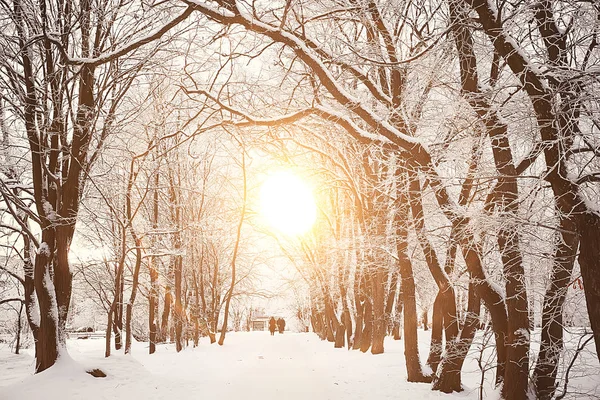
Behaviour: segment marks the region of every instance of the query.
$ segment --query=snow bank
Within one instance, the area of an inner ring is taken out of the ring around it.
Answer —
[[[289,332],[271,337],[268,332],[228,333],[224,346],[211,345],[203,338],[198,349],[188,348],[177,355],[174,345],[159,345],[155,355],[148,355],[147,343],[134,343],[133,355],[116,354],[107,359],[103,357],[104,339],[68,340],[70,356],[61,359],[57,366],[32,377],[33,363],[31,353],[15,356],[0,348],[0,370],[9,372],[0,375],[0,400],[53,399],[59,400],[132,399],[236,399],[284,400],[366,399],[370,400],[407,398],[412,399],[477,399],[479,394],[480,371],[473,356],[465,363],[463,378],[464,392],[448,395],[431,391],[430,385],[406,382],[403,341],[385,340],[385,354],[375,356],[345,349],[334,349],[332,343],[321,341],[313,333],[295,334]],[[498,391],[492,388],[493,372],[488,372],[483,390],[484,398],[497,397]],[[421,359],[427,358],[429,332],[419,331]],[[107,378],[93,378],[84,371],[98,367],[107,374]],[[483,362],[493,362],[493,350],[487,345]],[[583,362],[589,363],[594,360],[587,357]],[[588,375],[586,382],[593,387]],[[474,356],[478,346],[473,346]],[[596,372],[600,373],[596,360]]]

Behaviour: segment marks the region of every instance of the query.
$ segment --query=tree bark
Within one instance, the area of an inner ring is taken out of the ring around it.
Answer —
[[[139,282],[139,276],[141,267],[142,257],[141,245],[142,245],[141,241],[134,232],[132,226],[130,228],[136,247],[136,261],[133,274],[133,279],[130,297],[126,307],[126,324],[125,329],[126,333],[125,348],[125,354],[129,354],[131,352],[132,340],[132,327],[133,307],[137,293]]]
[[[496,19],[490,6],[485,0],[464,0],[477,14],[485,32],[492,42],[496,51],[506,60],[508,65],[520,81],[532,104],[543,143],[544,154],[548,168],[545,178],[550,184],[554,194],[556,205],[562,215],[573,215],[577,225],[577,231],[580,241],[579,262],[583,279],[587,305],[599,359],[600,355],[600,283],[600,275],[595,268],[596,262],[600,257],[600,216],[588,208],[578,193],[578,184],[567,179],[565,148],[573,139],[573,134],[578,131],[577,120],[579,113],[579,102],[569,98],[579,93],[577,89],[563,93],[569,101],[556,105],[556,94],[561,91],[552,90],[544,84],[543,79],[521,54],[515,42],[508,40],[501,20]],[[536,14],[542,35],[549,50],[548,55],[553,65],[565,68],[571,68],[564,62],[566,53],[563,47],[567,36],[557,30],[556,24],[543,20],[553,18],[548,1],[543,1],[537,6],[545,9],[545,15],[542,19]],[[567,89],[572,83],[568,82]]]
[[[395,303],[397,300],[397,292],[399,272],[397,269],[397,265],[393,265],[393,269],[390,273],[390,285],[387,293],[384,312],[386,320],[386,328],[389,334],[391,334],[393,329],[394,324],[392,318]]]
[[[432,324],[429,357],[428,355],[427,363],[435,375],[441,359],[443,347],[442,346],[443,318],[443,297],[439,290],[433,305],[432,318]]]
[[[455,294],[454,290],[446,273],[442,268],[434,249],[426,235],[420,183],[418,177],[415,172],[408,172],[409,186],[409,192],[408,196],[416,235],[431,274],[438,287],[439,302],[436,295],[437,309],[434,302],[434,317],[438,319],[437,323],[444,328],[446,341],[446,353],[450,354],[453,350],[456,338],[458,334],[458,324]],[[442,341],[441,332],[434,332],[432,335],[432,347],[428,361],[431,360],[432,364],[432,370],[435,374],[441,353],[441,343]],[[424,330],[428,330],[428,309],[424,309],[423,320]],[[460,391],[460,382],[458,388]]]
[[[401,192],[399,196],[399,209],[395,217],[395,227],[396,233],[398,261],[401,281],[400,280],[404,317],[404,345],[408,382],[431,382],[431,377],[425,376],[423,373],[420,361],[418,346],[417,325],[417,315],[414,279],[411,262],[407,254],[408,240],[407,220],[408,206],[405,194]]]
[[[123,317],[124,293],[124,277],[121,272],[119,280],[115,282],[115,298],[116,306],[112,320],[113,331],[115,335],[115,349],[120,350],[122,346]],[[116,276],[120,274],[115,274]]]
[[[560,230],[550,281],[550,285],[545,294],[543,306],[540,349],[533,379],[535,384],[537,397],[542,400],[550,400],[554,395],[556,387],[556,378],[558,370],[558,365],[563,348],[563,307],[571,277],[577,250],[578,242],[574,221],[563,217],[560,222]]]
[[[15,347],[15,354],[19,355],[21,343],[22,320],[22,313],[24,305],[24,301],[21,301],[19,307],[17,322],[17,329],[15,341],[16,342]]]
[[[433,390],[438,390],[448,394],[454,391],[461,391],[461,371],[476,332],[479,326],[480,299],[478,298],[474,284],[470,281],[469,288],[468,307],[463,327],[456,339],[456,344],[453,348],[452,354],[446,354],[438,368],[439,373],[436,377],[433,383]]]
[[[490,137],[495,165],[499,175],[496,205],[501,213],[508,215],[506,222],[501,226],[497,234],[497,239],[504,268],[504,276],[506,280],[506,300],[508,320],[507,359],[504,384],[502,388],[503,395],[508,399],[523,399],[527,396],[529,377],[529,345],[530,341],[528,305],[524,271],[520,249],[520,237],[516,221],[518,210],[518,188],[516,180],[517,174],[508,138],[507,124],[502,123],[479,90],[476,58],[473,48],[473,42],[470,32],[462,23],[466,17],[457,4],[451,1],[450,10],[456,46],[458,51],[461,76],[462,91],[470,105],[482,120]]]
[[[399,287],[397,293],[396,305],[392,330],[392,333],[394,340],[398,340],[402,339],[402,333],[401,324],[402,318],[401,318],[403,310],[403,290],[399,281],[398,283]]]

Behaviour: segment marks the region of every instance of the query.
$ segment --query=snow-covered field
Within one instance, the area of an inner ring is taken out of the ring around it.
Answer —
[[[25,350],[23,355],[12,355],[7,348],[0,348],[0,400],[72,399],[84,400],[103,399],[243,399],[280,400],[295,399],[310,400],[333,399],[415,399],[445,398],[478,399],[480,376],[476,358],[469,359],[463,373],[464,392],[447,395],[431,391],[429,385],[407,383],[403,354],[403,342],[386,339],[384,354],[375,356],[345,349],[334,349],[331,343],[321,341],[312,333],[286,333],[272,337],[267,332],[228,333],[224,346],[209,345],[205,338],[197,349],[189,348],[177,355],[174,345],[161,345],[153,356],[147,355],[147,343],[135,343],[132,356],[116,354],[107,359],[103,357],[104,339],[68,340],[68,348],[72,359],[61,359],[58,365],[41,374],[32,375],[33,359],[30,350]],[[600,366],[592,353],[585,353],[582,360],[587,376],[577,378],[577,368],[571,382],[588,394],[600,395]],[[428,343],[428,332],[420,331],[421,357],[425,359]],[[91,368],[99,368],[108,374],[107,378],[94,378],[83,371]],[[484,398],[496,397],[487,382],[484,387]],[[570,398],[587,398],[580,393]],[[494,379],[490,371],[485,377]]]

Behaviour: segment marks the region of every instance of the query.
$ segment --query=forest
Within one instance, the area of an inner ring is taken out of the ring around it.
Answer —
[[[600,3],[592,0],[278,0],[183,0],[1,0],[0,7],[0,344],[16,352],[29,347],[36,358],[31,373],[50,371],[69,350],[70,334],[83,326],[103,331],[104,357],[131,353],[135,342],[146,342],[149,355],[166,343],[174,343],[176,353],[204,346],[226,346],[230,332],[249,330],[259,304],[283,301],[300,331],[312,332],[332,347],[379,355],[391,340],[401,340],[406,380],[443,393],[462,392],[465,361],[485,342],[493,359],[478,373],[490,375],[501,399],[599,398],[600,323]],[[568,380],[578,359],[587,355],[596,392],[582,392]],[[273,293],[274,280],[284,281],[285,300]],[[423,330],[428,331],[428,352],[420,351]],[[567,337],[578,345],[566,347]]]

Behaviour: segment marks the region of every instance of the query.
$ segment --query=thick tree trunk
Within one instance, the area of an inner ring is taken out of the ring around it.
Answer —
[[[36,301],[34,278],[34,266],[32,262],[31,251],[31,242],[28,236],[24,235],[23,237],[24,243],[24,248],[23,252],[24,258],[24,275],[23,279],[24,295],[24,301],[27,320],[35,342],[37,342],[38,338],[39,327],[38,322],[34,319],[34,315],[38,315],[39,313],[38,305]]]
[[[356,314],[355,317],[355,329],[352,346],[352,349],[356,350],[360,349],[361,342],[362,338],[361,335],[364,328],[364,294],[361,287],[362,275],[363,274],[362,269],[360,265],[358,265],[355,275],[354,282],[354,298]]]
[[[387,321],[385,311],[385,280],[384,282],[385,272],[378,264],[372,280],[373,306],[373,326],[371,352],[373,354],[380,354],[384,352],[384,341],[386,334]]]
[[[428,355],[427,363],[435,375],[440,362],[443,348],[442,347],[443,317],[443,297],[439,291],[438,292],[433,305],[432,320],[432,327],[429,357]]]
[[[418,176],[415,172],[409,171],[408,175],[409,183],[409,192],[408,196],[416,234],[418,240],[430,272],[438,287],[439,301],[436,297],[438,308],[434,308],[434,319],[437,318],[438,328],[443,327],[445,333],[446,353],[451,353],[455,344],[455,340],[458,334],[458,324],[455,293],[451,283],[445,271],[442,267],[435,251],[426,234],[421,192],[421,187]],[[441,332],[434,332],[432,335],[432,347],[428,359],[431,363],[432,370],[435,374],[441,354],[441,342],[442,344]],[[424,330],[428,330],[428,311],[426,308],[423,313],[423,324]],[[460,381],[458,387],[460,391]]]
[[[340,325],[340,330],[346,335],[345,340],[349,350],[351,347],[351,342],[353,329],[352,324],[352,320],[350,314],[347,295],[347,280],[344,275],[340,271],[339,287],[342,306],[342,313]],[[338,340],[336,337],[336,347],[338,344]],[[341,347],[345,346],[343,342]]]
[[[578,259],[582,275],[585,295],[589,318],[594,336],[597,356],[600,361],[600,268],[597,266],[600,259],[600,217],[590,211],[578,217],[578,226],[580,237],[580,249]]]
[[[468,305],[465,322],[461,331],[457,337],[455,346],[449,348],[450,352],[446,352],[442,361],[438,369],[439,373],[434,380],[433,386],[433,390],[438,390],[446,393],[450,393],[462,390],[461,383],[461,371],[476,332],[479,326],[480,299],[477,296],[474,283],[469,282],[469,292]]]
[[[364,301],[363,322],[363,329],[361,333],[360,349],[363,353],[368,351],[371,346],[373,337],[373,309],[371,301],[367,296]]]
[[[516,180],[517,173],[514,163],[508,137],[507,127],[498,117],[479,90],[476,58],[473,48],[473,40],[469,31],[461,22],[467,17],[455,2],[451,0],[450,9],[456,46],[458,51],[462,86],[462,90],[472,108],[484,122],[491,144],[495,165],[499,174],[497,195],[495,203],[501,213],[505,213],[508,217],[497,233],[497,239],[504,268],[508,325],[507,348],[507,360],[504,385],[502,387],[502,394],[508,399],[523,399],[527,396],[529,377],[529,345],[530,341],[528,304],[523,264],[519,246],[520,238],[516,221],[518,210],[518,188]]]
[[[73,275],[70,269],[68,258],[68,254],[74,232],[74,225],[69,224],[64,226],[60,226],[56,228],[56,252],[55,261],[53,265],[53,278],[54,290],[56,294],[56,306],[58,310],[58,334],[59,346],[66,348],[66,338],[64,334],[66,327],[67,318],[71,300],[72,288],[72,281]]]
[[[322,317],[321,312],[320,314],[314,306],[312,307],[311,308],[311,322],[312,328],[313,330],[321,340],[325,340],[326,339],[326,335]]]
[[[169,325],[169,319],[171,310],[172,300],[171,287],[168,283],[165,287],[165,295],[162,315],[161,318],[161,323],[160,334],[158,340],[160,342],[165,342],[167,341]]]
[[[386,321],[386,325],[387,333],[390,334],[392,333],[393,327],[392,315],[394,310],[394,306],[397,296],[397,292],[399,272],[395,264],[390,274],[390,285],[387,293],[384,312]]]
[[[42,156],[44,152],[38,136],[36,124],[36,110],[37,104],[34,72],[29,52],[25,44],[28,40],[24,27],[24,11],[20,0],[14,0],[14,17],[20,46],[23,50],[21,54],[25,89],[25,103],[23,109],[24,121],[31,154],[32,174],[36,207],[42,222],[41,242],[45,247],[38,249],[33,266],[33,283],[38,304],[39,318],[39,324],[33,324],[37,326],[38,336],[35,343],[36,363],[36,373],[51,367],[55,362],[59,354],[59,329],[58,313],[55,288],[51,287],[51,265],[55,252],[55,231],[47,217],[42,204],[45,200],[44,191],[45,172],[42,165]]]
[[[395,222],[396,227],[398,260],[401,280],[401,288],[404,317],[404,343],[407,374],[409,382],[431,382],[431,378],[424,375],[421,366],[418,347],[417,324],[417,313],[415,291],[415,286],[411,262],[407,254],[407,244],[408,234],[405,217],[407,212],[406,205],[401,208]]]
[[[343,348],[345,345],[345,338],[346,328],[343,322],[343,320],[338,326],[338,327],[335,333],[335,337],[334,348]]]
[[[38,340],[35,344],[36,356],[36,372],[39,373],[52,366],[58,358],[59,352],[58,311],[56,305],[55,293],[52,289],[52,281],[50,277],[50,260],[48,256],[53,253],[53,249],[48,245],[49,251],[39,252],[36,256],[34,274],[34,282],[40,311]],[[42,236],[43,240],[45,235],[48,240],[48,234],[43,232]],[[54,240],[46,242],[44,239],[44,243],[53,243]]]
[[[571,277],[577,250],[578,238],[574,231],[573,222],[563,217],[560,225],[561,229],[550,280],[550,285],[545,294],[543,306],[540,349],[534,373],[534,381],[538,399],[545,400],[550,400],[554,395],[556,387],[556,378],[558,370],[558,365],[563,348],[563,307]]]
[[[505,367],[507,356],[506,341],[508,329],[508,320],[505,300],[502,295],[489,281],[482,267],[481,260],[481,250],[478,248],[472,248],[468,246],[475,241],[472,237],[467,237],[462,239],[460,244],[463,256],[471,277],[474,288],[477,295],[483,302],[490,313],[495,337],[497,356],[497,361],[496,384],[500,384],[504,380]],[[458,231],[462,237],[462,227]]]
[[[323,299],[324,307],[324,321],[326,328],[326,337],[329,342],[335,343],[336,339],[336,333],[339,327],[339,322],[335,313],[334,307],[328,290],[326,287],[321,284],[321,291]]]
[[[348,349],[351,349],[351,343],[353,332],[352,320],[351,315],[349,309],[345,309],[343,313],[342,318],[343,323],[345,331],[346,331],[346,341]]]

